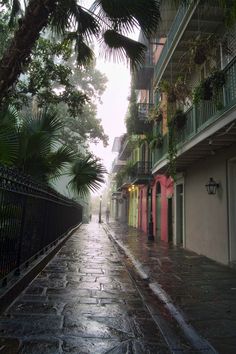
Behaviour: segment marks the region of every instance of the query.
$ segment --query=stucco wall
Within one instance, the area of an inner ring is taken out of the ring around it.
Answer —
[[[168,240],[168,207],[167,198],[173,194],[173,182],[171,178],[168,178],[164,175],[158,175],[154,177],[154,182],[152,198],[153,208],[153,219],[154,231],[154,235],[162,240],[167,242]],[[157,227],[156,212],[157,205],[156,205],[157,183],[160,183],[161,187],[161,235],[157,235],[156,232]]]
[[[215,155],[196,163],[186,171],[185,178],[185,188],[184,192],[185,204],[185,232],[186,248],[207,256],[222,263],[228,264],[228,227],[227,204],[227,160],[236,155],[236,146],[231,147]],[[216,181],[220,183],[220,187],[216,195],[208,195],[205,186],[210,177],[213,177]]]

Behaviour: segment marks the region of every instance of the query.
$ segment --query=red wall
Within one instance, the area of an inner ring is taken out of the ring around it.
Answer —
[[[168,209],[167,211],[168,206],[168,202],[167,200],[168,196],[172,196],[173,194],[173,181],[171,177],[168,177],[168,178],[164,175],[159,175],[155,176],[154,181],[152,195],[153,220],[154,232],[154,236],[159,237],[161,240],[168,241]],[[159,182],[161,186],[161,235],[156,235],[156,226],[157,222],[156,217],[156,201],[157,183]]]

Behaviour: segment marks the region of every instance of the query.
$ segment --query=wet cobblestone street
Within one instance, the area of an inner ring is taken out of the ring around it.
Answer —
[[[101,225],[92,222],[88,225],[82,225],[66,243],[58,254],[16,300],[0,319],[0,353],[8,354],[13,353],[28,354],[91,353],[95,354],[106,353],[159,353],[164,354],[170,352],[161,334],[141,298],[126,269]]]

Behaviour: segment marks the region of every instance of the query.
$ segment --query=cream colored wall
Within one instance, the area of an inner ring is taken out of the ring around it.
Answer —
[[[130,192],[129,199],[129,217],[128,221],[129,225],[137,228],[138,226],[138,187],[134,187],[136,188]]]
[[[236,155],[236,145],[204,160],[201,160],[188,169],[185,175],[185,226],[186,248],[207,256],[219,262],[227,264],[229,260],[228,255],[228,227],[227,204],[227,160]],[[216,181],[220,183],[220,188],[216,195],[208,195],[205,186],[210,177],[213,177]]]

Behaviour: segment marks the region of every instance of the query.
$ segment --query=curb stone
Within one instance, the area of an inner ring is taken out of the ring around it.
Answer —
[[[186,318],[185,314],[179,309],[175,305],[170,297],[161,286],[162,285],[156,282],[152,282],[149,276],[140,262],[137,260],[135,258],[129,249],[116,237],[114,232],[107,224],[103,224],[103,227],[108,236],[112,239],[131,261],[135,269],[141,278],[142,279],[147,281],[149,287],[152,291],[155,296],[160,300],[170,314],[176,321],[181,329],[185,337],[192,346],[199,352],[211,354],[219,354],[210,343],[206,339],[199,335]]]

